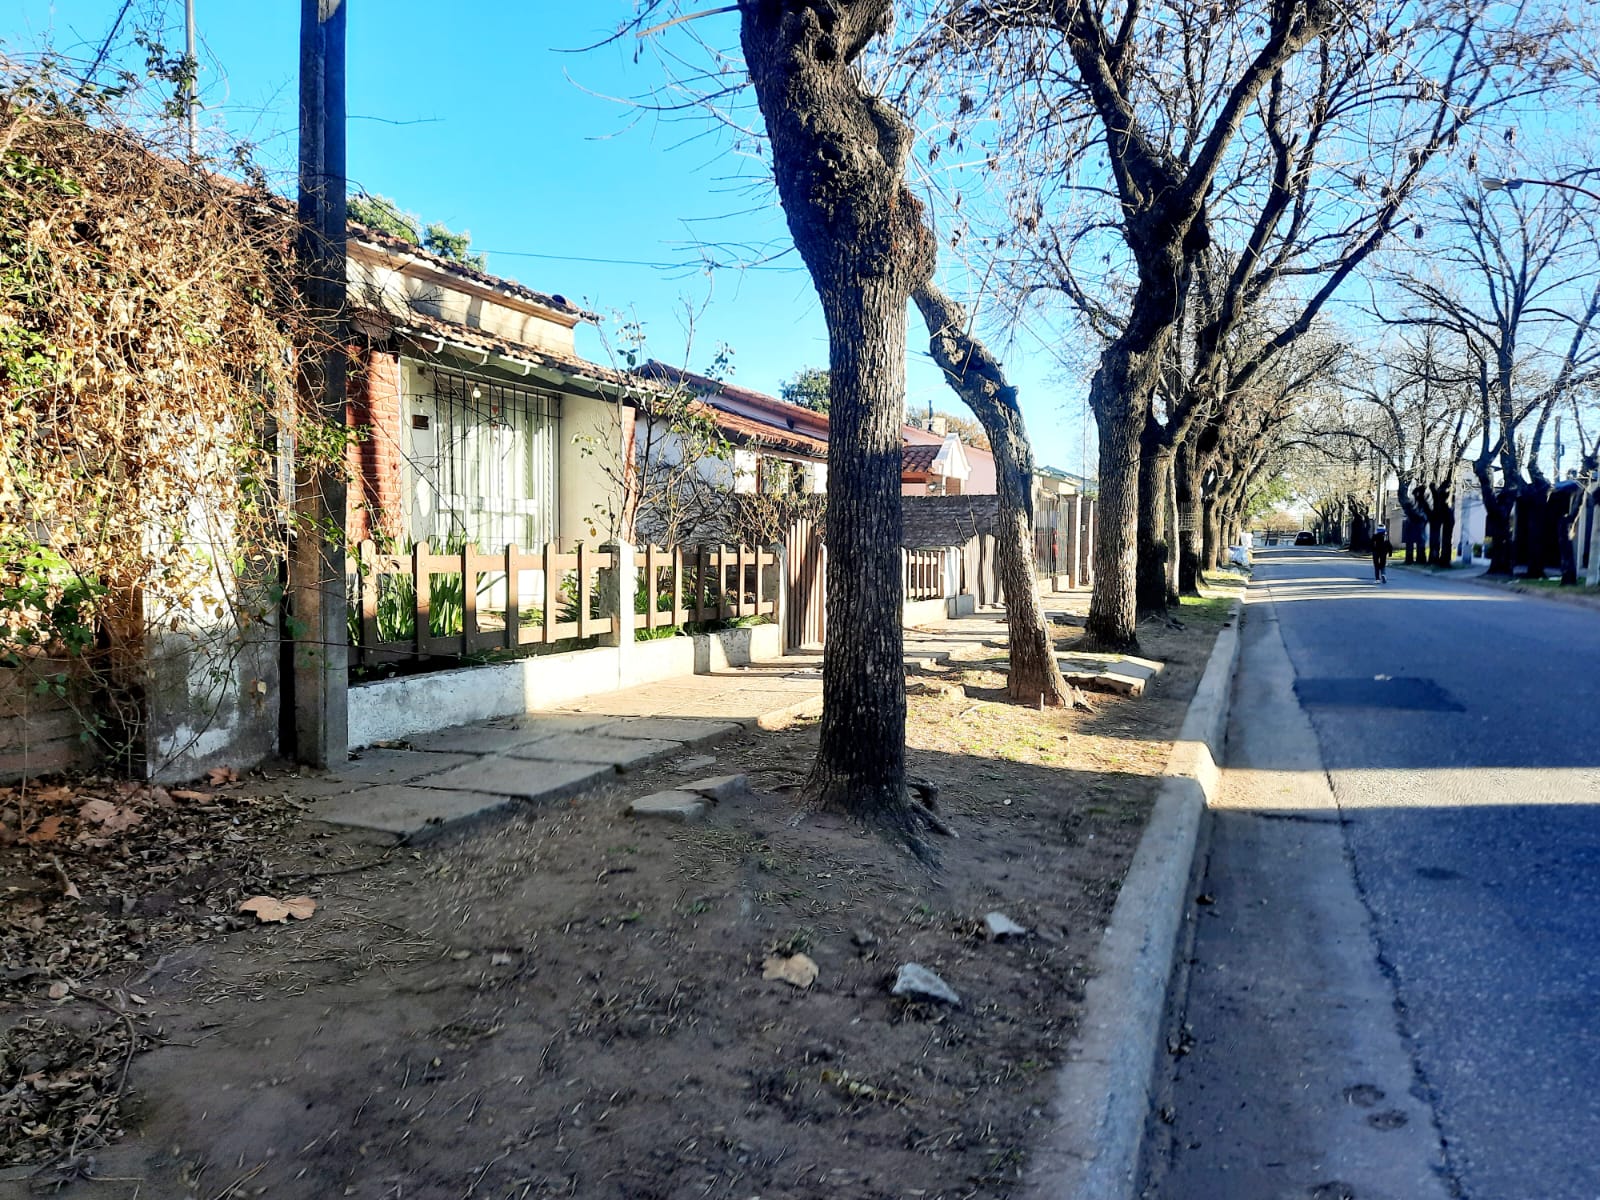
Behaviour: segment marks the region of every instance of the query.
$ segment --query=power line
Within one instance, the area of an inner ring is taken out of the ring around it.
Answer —
[[[802,268],[772,264],[745,265],[734,263],[681,261],[669,262],[552,254],[536,252],[497,250],[485,247],[482,253],[504,257],[527,258],[552,261],[643,267],[662,270],[684,270],[702,268],[744,271],[774,271],[793,273]]]

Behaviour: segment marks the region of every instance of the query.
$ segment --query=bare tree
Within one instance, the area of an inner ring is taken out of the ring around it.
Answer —
[[[1485,507],[1491,574],[1511,574],[1518,557],[1526,557],[1532,574],[1543,574],[1545,532],[1540,513],[1551,487],[1541,465],[1541,447],[1551,420],[1583,388],[1600,379],[1600,284],[1591,213],[1576,194],[1556,188],[1484,193],[1465,187],[1448,191],[1435,226],[1439,242],[1425,263],[1394,273],[1404,301],[1388,319],[1396,323],[1433,328],[1458,339],[1469,364],[1468,376],[1477,411],[1478,449],[1472,464]],[[1515,537],[1523,537],[1522,556],[1514,553]],[[1518,533],[1518,501],[1524,514]]]
[[[1436,565],[1447,565],[1454,522],[1453,486],[1468,445],[1478,435],[1478,411],[1469,392],[1470,372],[1464,363],[1450,361],[1444,333],[1430,326],[1389,339],[1349,362],[1338,379],[1348,402],[1321,417],[1314,431],[1318,437],[1348,440],[1377,455],[1396,479],[1396,497],[1407,518],[1404,556]]]
[[[1016,388],[1007,381],[1002,364],[973,333],[967,313],[929,278],[912,295],[930,333],[930,352],[952,387],[983,424],[995,462],[1000,524],[996,540],[996,562],[1006,608],[1009,639],[1008,693],[1015,702],[1053,707],[1065,705],[1074,698],[1061,672],[1038,599],[1034,553],[1032,493],[1034,464]]]
[[[913,137],[898,112],[864,87],[857,65],[872,40],[887,32],[894,8],[889,0],[742,0],[738,7],[744,58],[770,143],[774,177],[791,233],[816,287],[829,333],[830,417],[827,596],[831,642],[824,664],[824,707],[818,756],[805,790],[812,802],[874,821],[921,845],[905,779],[900,480],[908,302],[934,268],[933,242],[904,176]]]
[[[1089,392],[1100,430],[1102,516],[1090,631],[1108,645],[1130,644],[1139,603],[1159,608],[1169,593],[1172,454],[1226,393],[1217,371],[1234,324],[1280,281],[1294,282],[1285,321],[1261,347],[1259,369],[1310,328],[1319,310],[1392,229],[1419,182],[1459,141],[1467,124],[1546,83],[1532,5],[1504,6],[1485,0],[1413,0],[1376,10],[1314,0],[1269,0],[1222,5],[1196,0],[1097,5],[1016,0],[1007,4],[952,4],[946,61],[982,63],[969,77],[975,138],[985,123],[998,128],[985,144],[992,161],[1015,160],[1007,202],[1014,221],[1000,239],[1011,252],[1019,295],[1060,294],[1107,340]],[[1196,326],[1196,388],[1163,403],[1158,392],[1203,255],[1214,243],[1228,246],[1228,273],[1211,319]]]

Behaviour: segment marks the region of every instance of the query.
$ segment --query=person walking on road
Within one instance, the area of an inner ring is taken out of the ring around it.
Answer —
[[[1379,525],[1375,532],[1372,545],[1372,555],[1376,582],[1386,583],[1386,563],[1394,548],[1390,540],[1385,526]]]

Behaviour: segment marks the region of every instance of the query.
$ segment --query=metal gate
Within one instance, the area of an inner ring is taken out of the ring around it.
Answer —
[[[790,528],[786,546],[786,576],[785,651],[821,647],[825,639],[825,595],[826,551],[821,523],[799,518]]]

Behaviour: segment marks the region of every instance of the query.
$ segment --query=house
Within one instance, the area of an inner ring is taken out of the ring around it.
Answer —
[[[643,378],[688,390],[709,408],[718,431],[734,448],[733,459],[718,476],[735,493],[818,495],[826,492],[829,425],[827,415],[712,377],[650,359],[638,371]]]
[[[924,495],[995,494],[997,490],[995,465],[991,451],[963,442],[947,428],[945,418],[931,414],[905,423],[902,434],[904,442],[902,484],[902,495]]]
[[[620,456],[632,445],[636,378],[576,354],[575,327],[598,319],[566,299],[493,276],[381,232],[352,224],[348,244],[348,291],[356,362],[348,390],[347,421],[364,435],[352,448],[347,530],[352,543],[369,536],[391,543],[475,544],[488,547],[593,539],[596,515],[620,504],[618,473],[599,469],[593,447],[614,447]]]
[[[965,446],[954,432],[947,434],[937,442],[914,441],[908,436],[902,452],[902,496],[955,496],[979,490],[972,485],[972,469]],[[992,481],[989,495],[993,493]]]
[[[1048,579],[1056,590],[1090,587],[1093,580],[1093,548],[1096,536],[1097,504],[1093,482],[1083,476],[1045,465],[1036,468],[1034,475],[1033,512],[1036,569],[1041,579]]]

